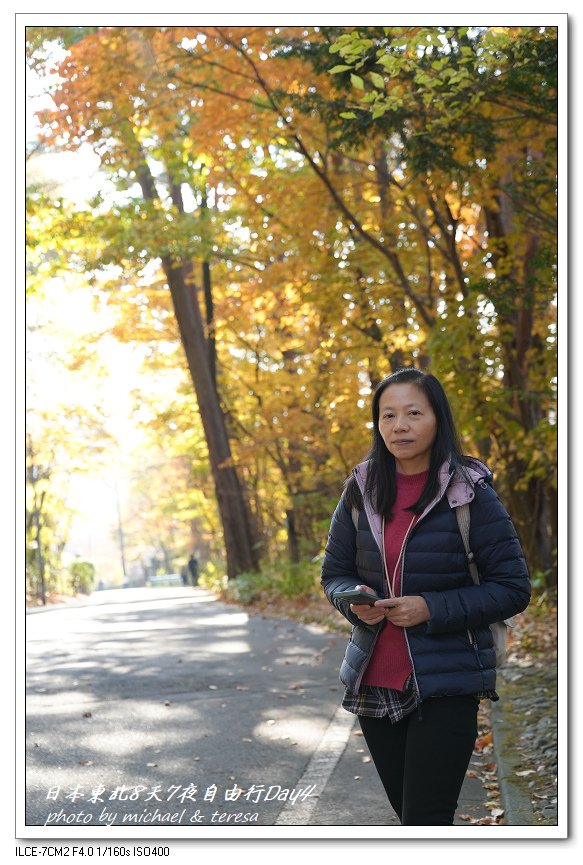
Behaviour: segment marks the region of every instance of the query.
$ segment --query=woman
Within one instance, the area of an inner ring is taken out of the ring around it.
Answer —
[[[346,688],[343,706],[356,715],[390,802],[402,825],[452,825],[459,795],[477,735],[477,711],[480,698],[497,700],[495,654],[489,625],[525,610],[531,594],[525,560],[513,524],[492,488],[492,475],[482,462],[462,455],[448,400],[437,378],[410,367],[393,373],[379,384],[372,401],[373,439],[368,459],[354,469],[333,516],[322,568],[322,583],[329,601],[354,625],[339,676]],[[454,508],[466,503],[470,506],[470,547],[480,575],[480,585],[473,584]],[[334,598],[337,592],[356,588],[371,594],[371,605]]]

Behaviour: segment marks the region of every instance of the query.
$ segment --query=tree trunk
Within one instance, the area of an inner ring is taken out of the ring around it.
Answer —
[[[114,483],[114,488],[116,507],[118,540],[124,581],[127,579],[128,571],[126,561],[125,534],[122,521],[119,494],[117,483]]]
[[[206,338],[208,347],[209,367],[212,381],[216,388],[217,381],[216,372],[216,349],[214,331],[214,306],[212,297],[210,264],[208,261],[202,261],[202,282],[205,301],[207,332]]]
[[[169,257],[163,257],[162,262],[171,293],[176,317],[191,376],[196,393],[207,444],[219,511],[223,525],[228,578],[233,578],[243,571],[259,570],[259,558],[253,530],[250,509],[233,463],[224,417],[209,365],[208,347],[195,285],[186,278],[186,266],[173,264]]]
[[[214,344],[209,348],[191,264],[175,263],[170,256],[162,256],[162,265],[170,290],[181,339],[195,391],[208,449],[218,507],[223,528],[228,579],[232,579],[244,571],[255,571],[259,569],[259,550],[247,497],[233,463],[225,420],[221,407],[214,376]],[[146,200],[154,200],[157,196],[155,184],[146,159],[142,159],[137,168],[137,177]],[[184,210],[180,188],[171,182],[172,200],[182,214]],[[206,286],[210,292],[210,277]]]
[[[40,519],[42,504],[45,495],[43,491],[41,498],[41,502],[37,505],[35,501],[35,509],[34,513],[35,519],[35,525],[37,549],[37,555],[40,589],[41,604],[46,605],[45,565],[44,554],[43,556],[41,537],[41,519]]]
[[[216,388],[216,354],[214,312],[214,303],[212,294],[210,264],[209,260],[205,257],[202,263],[202,282],[204,295],[207,331],[206,336],[208,346],[209,360],[209,365],[212,379]],[[201,204],[201,213],[202,233],[203,241],[208,245],[209,243],[208,218],[208,205],[206,189],[203,189]]]
[[[519,482],[521,473],[519,463],[514,463],[510,468],[507,479],[508,487],[505,493],[509,509],[516,524],[531,574],[537,571],[543,573],[546,587],[556,585],[557,581],[556,565],[553,556],[552,533],[553,520],[551,512],[552,504],[549,500],[548,491],[544,482],[540,480],[531,481],[526,490],[517,490],[515,484]]]
[[[166,574],[172,574],[174,570],[173,563],[173,557],[170,548],[165,545],[164,541],[160,538],[157,539],[158,544],[163,556],[163,562]]]
[[[297,564],[300,560],[298,537],[297,535],[295,519],[295,510],[292,508],[286,510],[286,522],[288,538],[288,549],[290,561]]]
[[[513,248],[510,239],[515,228],[515,216],[511,198],[504,190],[513,187],[513,164],[502,181],[496,208],[484,208],[489,235],[494,241],[492,261],[499,272],[495,280],[496,296],[490,298],[496,307],[499,321],[498,328],[504,366],[503,385],[511,395],[509,402],[516,420],[527,433],[535,428],[544,416],[544,408],[541,403],[536,388],[532,386],[529,368],[532,351],[540,348],[534,329],[534,314],[536,275],[535,263],[540,239],[534,232],[525,229],[525,244],[519,252]],[[556,544],[554,507],[555,497],[552,483],[544,479],[531,477],[525,487],[524,480],[528,475],[528,466],[511,452],[507,452],[505,469],[509,509],[516,522],[531,572],[543,571],[547,586],[556,584],[557,576],[553,548]],[[510,442],[505,441],[502,447],[503,453]]]

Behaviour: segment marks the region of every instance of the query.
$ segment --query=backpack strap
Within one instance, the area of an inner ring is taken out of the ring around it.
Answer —
[[[474,561],[474,556],[470,548],[469,542],[470,516],[469,503],[455,507],[456,515],[460,532],[462,537],[470,574],[475,584],[479,585],[480,581],[477,567]]]
[[[470,517],[469,504],[467,503],[455,508],[458,524],[464,545],[469,569],[473,581],[476,585],[480,584],[479,576],[477,566],[474,561],[474,555],[470,549],[469,542]],[[510,627],[515,627],[515,622],[513,618],[504,619],[504,624]]]

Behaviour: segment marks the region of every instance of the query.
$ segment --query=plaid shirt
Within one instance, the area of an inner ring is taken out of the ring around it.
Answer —
[[[414,681],[412,673],[406,680],[403,691],[377,686],[362,684],[359,693],[355,694],[346,689],[342,704],[343,708],[357,715],[364,715],[378,718],[388,716],[391,723],[395,723],[414,711],[419,704],[420,700],[414,686]]]

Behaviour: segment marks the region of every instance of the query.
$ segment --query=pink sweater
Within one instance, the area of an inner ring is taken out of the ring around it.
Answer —
[[[362,679],[365,684],[403,690],[406,679],[412,671],[411,663],[404,635],[404,629],[396,626],[387,620],[377,640],[373,654]],[[410,476],[397,473],[397,495],[394,507],[392,520],[385,523],[385,553],[388,572],[392,579],[397,561],[405,535],[413,517],[413,512],[405,509],[415,503],[420,496],[427,480],[428,471]],[[401,594],[401,563],[398,569],[394,587],[396,597]]]

